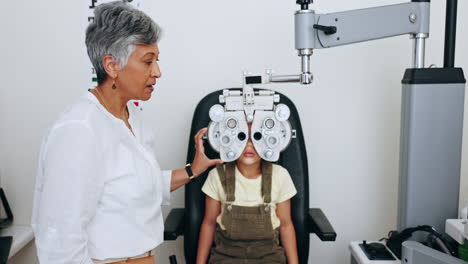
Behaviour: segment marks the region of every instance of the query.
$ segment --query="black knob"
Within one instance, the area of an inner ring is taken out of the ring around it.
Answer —
[[[296,4],[301,5],[301,10],[306,10],[308,9],[308,5],[314,2],[312,1],[314,0],[296,0]]]
[[[327,26],[315,24],[314,23],[313,28],[316,29],[321,30],[327,35],[335,34],[337,32],[337,28],[334,26]]]

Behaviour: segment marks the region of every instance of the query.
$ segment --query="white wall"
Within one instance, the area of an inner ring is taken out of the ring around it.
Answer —
[[[272,86],[294,101],[300,113],[308,152],[310,175],[310,203],[312,207],[321,207],[333,224],[338,235],[336,243],[322,243],[313,235],[310,251],[310,263],[347,263],[349,256],[347,246],[349,241],[364,239],[379,239],[396,227],[401,89],[400,82],[404,71],[411,63],[411,43],[406,35],[394,38],[325,50],[316,50],[312,58],[312,67],[315,78],[313,85],[301,86],[293,84]],[[158,160],[165,168],[178,168],[183,166],[186,154],[190,122],[197,102],[210,91],[240,86],[242,70],[247,69],[259,73],[270,67],[281,73],[297,73],[301,62],[294,51],[293,14],[297,8],[294,0],[180,1],[151,1],[143,1],[146,11],[166,30],[160,45],[163,78],[159,81],[153,98],[146,106],[146,112],[156,131],[159,145]],[[6,191],[15,215],[16,224],[30,224],[35,173],[39,146],[47,128],[64,108],[86,90],[83,63],[87,58],[82,55],[84,33],[81,28],[80,5],[78,1],[38,1],[16,0],[2,3],[0,61],[0,125],[0,173],[1,185]],[[431,33],[427,46],[427,63],[442,66],[445,1],[432,1]],[[331,12],[405,2],[393,0],[340,0],[316,0],[312,8],[321,13]],[[456,65],[468,69],[468,56],[466,47],[468,23],[468,1],[459,1],[459,10]],[[160,246],[158,263],[168,263],[167,256],[176,254],[181,264],[183,256],[183,237],[174,242],[168,242]],[[30,246],[16,258],[15,263],[35,263],[34,247]],[[462,164],[462,180],[461,197],[468,196],[468,171]],[[183,207],[183,189],[173,193],[173,207]],[[463,144],[463,164],[467,161],[467,143]]]

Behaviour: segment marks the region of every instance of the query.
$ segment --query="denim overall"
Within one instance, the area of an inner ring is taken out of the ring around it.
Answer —
[[[232,204],[235,200],[235,162],[225,164],[226,170],[223,165],[217,165],[217,170],[224,190],[226,194],[226,202],[223,206],[224,211],[221,220],[226,230],[222,230],[217,224],[215,235],[215,245],[211,250],[209,264],[225,264],[254,263],[259,264],[286,263],[284,250],[279,244],[279,233],[278,229],[273,230],[272,225],[270,212],[272,177],[272,164],[268,162],[262,161],[262,176],[261,191],[263,198],[264,204],[257,206],[250,207],[244,206],[237,206]]]

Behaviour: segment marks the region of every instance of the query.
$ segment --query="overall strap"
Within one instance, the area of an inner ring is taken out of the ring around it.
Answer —
[[[225,163],[225,165],[221,164],[216,166],[220,180],[226,195],[226,202],[234,202],[235,200],[235,162],[231,162],[229,163]]]
[[[262,177],[262,182],[261,191],[264,201],[264,203],[269,204],[271,201],[272,178],[272,163],[263,160],[261,161]]]

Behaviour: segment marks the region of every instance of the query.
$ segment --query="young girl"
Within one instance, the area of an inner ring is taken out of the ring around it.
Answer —
[[[240,158],[235,162],[219,165],[210,172],[202,190],[206,195],[205,216],[201,227],[197,259],[197,264],[213,263],[218,264],[259,263],[283,263],[294,264],[298,263],[296,237],[290,211],[290,200],[297,192],[288,172],[282,167],[262,160],[256,151],[250,138]],[[278,239],[281,239],[281,247]]]

